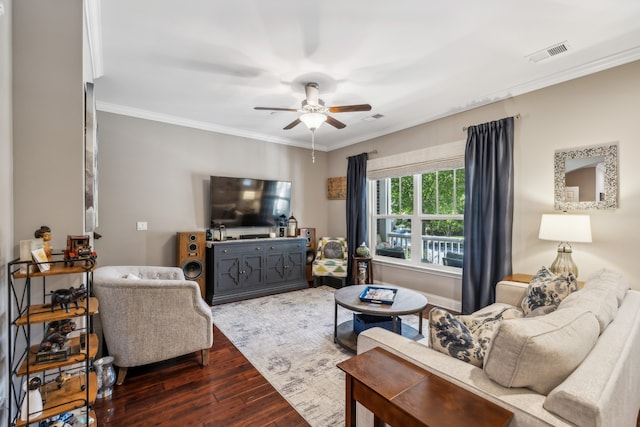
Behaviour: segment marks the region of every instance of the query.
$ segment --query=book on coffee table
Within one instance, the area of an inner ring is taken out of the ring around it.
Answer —
[[[361,294],[360,299],[362,302],[366,302],[392,305],[397,293],[397,289],[381,287],[367,286]]]

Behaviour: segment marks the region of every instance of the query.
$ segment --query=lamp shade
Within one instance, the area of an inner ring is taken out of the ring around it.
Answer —
[[[320,113],[303,113],[299,118],[309,129],[313,131],[319,127],[323,123],[327,120],[327,115]]]
[[[546,240],[550,240],[562,242],[592,242],[590,219],[590,215],[556,214],[543,214],[541,220],[539,232],[539,239]]]

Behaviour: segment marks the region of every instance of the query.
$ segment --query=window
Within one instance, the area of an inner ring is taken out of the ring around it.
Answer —
[[[462,154],[454,150],[455,156],[445,155],[433,161],[433,153],[429,153],[427,162],[412,165],[405,170],[400,166],[388,168],[374,168],[369,177],[370,229],[376,245],[372,255],[403,259],[407,264],[436,266],[462,267],[462,255],[464,251],[464,239],[463,235],[465,174]]]

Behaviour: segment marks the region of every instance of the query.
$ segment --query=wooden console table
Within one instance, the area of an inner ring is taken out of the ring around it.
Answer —
[[[411,427],[416,426],[473,426],[478,427],[507,425],[513,416],[511,412],[431,373],[383,349],[377,347],[336,365],[346,373],[346,414],[345,419],[347,427],[355,426],[356,417],[355,410],[357,401],[374,413],[375,427],[382,426],[383,421],[393,426]]]

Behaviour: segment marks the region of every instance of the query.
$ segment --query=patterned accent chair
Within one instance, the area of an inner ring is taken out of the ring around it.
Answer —
[[[333,277],[341,279],[344,287],[346,282],[348,267],[348,248],[346,239],[343,237],[321,237],[318,242],[316,256],[312,264],[312,272],[315,285],[322,281],[324,277]]]

